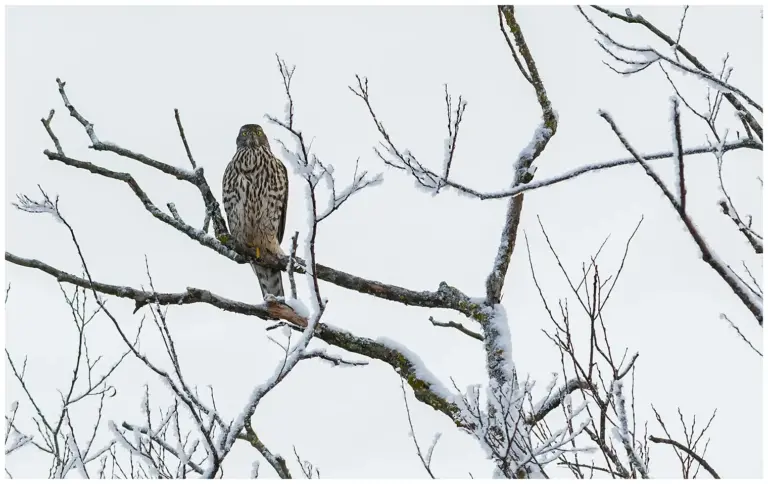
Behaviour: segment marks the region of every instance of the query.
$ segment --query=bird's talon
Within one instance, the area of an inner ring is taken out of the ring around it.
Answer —
[[[256,254],[256,258],[260,258],[260,249],[261,248],[257,247],[255,249]]]
[[[226,244],[230,239],[230,236],[227,234],[222,234],[217,237],[217,238],[222,244]]]

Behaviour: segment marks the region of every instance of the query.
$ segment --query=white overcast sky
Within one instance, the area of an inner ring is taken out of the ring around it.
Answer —
[[[71,102],[95,125],[98,137],[179,167],[189,167],[172,113],[179,108],[193,154],[220,200],[222,174],[233,153],[240,125],[262,123],[274,146],[286,133],[265,121],[264,114],[282,115],[285,98],[274,54],[297,66],[293,86],[297,123],[322,161],[333,163],[340,183],[350,179],[358,156],[361,168],[385,174],[384,184],[359,195],[319,227],[317,254],[320,263],[357,275],[418,290],[435,290],[441,280],[479,297],[496,253],[507,202],[470,200],[450,192],[434,198],[418,191],[405,173],[386,169],[372,151],[379,137],[363,103],[348,90],[356,73],[368,76],[372,103],[394,139],[435,170],[441,166],[446,129],[443,84],[468,101],[452,173],[456,181],[484,190],[506,189],[511,181],[513,160],[528,142],[541,117],[533,91],[517,70],[500,32],[494,7],[366,7],[8,8],[6,19],[6,250],[79,274],[79,260],[64,226],[47,216],[20,213],[10,206],[17,192],[36,196],[37,184],[60,197],[60,208],[76,230],[93,277],[106,283],[145,286],[144,255],[148,258],[157,290],[173,292],[196,286],[233,299],[256,303],[262,299],[252,269],[225,259],[151,217],[126,185],[48,160],[41,151],[54,148],[39,120],[55,107],[53,126],[67,155],[133,174],[158,207],[174,202],[184,220],[200,227],[204,211],[196,188],[129,160],[87,149],[89,138],[63,106],[54,79],[64,79]],[[519,238],[503,291],[518,372],[538,380],[540,392],[560,365],[558,352],[540,330],[553,330],[533,284],[522,235],[527,232],[538,276],[551,304],[568,297],[575,326],[586,324],[548,249],[535,217],[540,216],[567,269],[575,275],[610,233],[601,261],[604,275],[616,271],[627,239],[641,216],[645,217],[605,316],[615,351],[639,351],[635,397],[639,426],[648,419],[649,434],[661,434],[650,407],[653,403],[681,439],[677,408],[702,423],[717,409],[706,457],[723,477],[762,476],[762,362],[718,316],[725,312],[761,350],[762,334],[750,313],[704,262],[671,207],[640,167],[627,165],[526,194]],[[346,369],[315,362],[302,363],[257,409],[253,425],[272,451],[286,456],[295,474],[292,444],[327,477],[426,477],[410,440],[399,380],[390,367],[374,361],[368,367]],[[608,110],[634,146],[644,153],[671,150],[668,82],[656,66],[630,78],[611,73],[588,25],[573,7],[519,7],[518,18],[559,119],[559,131],[537,162],[539,179],[586,164],[627,155],[596,110]],[[187,380],[203,388],[213,384],[221,413],[229,419],[238,414],[249,393],[280,361],[280,351],[267,341],[264,321],[197,305],[170,308],[170,322]],[[449,386],[451,377],[462,387],[486,379],[481,344],[453,330],[433,327],[427,317],[466,322],[459,314],[401,306],[323,284],[330,305],[323,320],[363,336],[393,338],[417,352],[430,369]],[[6,280],[13,284],[6,312],[6,346],[16,360],[28,355],[27,379],[47,412],[55,412],[74,360],[75,332],[56,281],[43,273],[5,263]],[[681,41],[713,70],[729,52],[733,83],[762,104],[762,18],[758,7],[691,7]],[[744,260],[762,280],[762,262],[716,205],[719,195],[713,155],[688,157],[689,212],[716,251],[735,268]],[[434,471],[440,477],[489,477],[493,468],[473,439],[456,430],[445,416],[411,399],[416,434],[426,446],[436,431],[444,434],[434,456]],[[725,177],[737,205],[762,231],[761,152],[726,154]],[[154,405],[168,405],[170,393],[133,358],[113,378],[119,394],[108,403],[107,418],[137,422],[143,384],[150,384]],[[94,322],[91,351],[110,361],[123,350],[107,319]],[[301,180],[292,174],[286,234],[306,228]],[[26,449],[11,457],[7,468],[16,476],[46,476],[37,451]],[[257,452],[239,442],[225,465],[227,477],[246,477]],[[680,475],[671,448],[652,447],[651,473],[659,478]],[[675,32],[683,7],[634,8],[668,32]],[[637,45],[649,42],[642,29],[594,17],[618,38]],[[6,406],[21,401],[20,425],[31,432],[29,405],[6,369]],[[704,145],[706,131],[699,119],[683,112],[684,146]],[[130,301],[111,298],[109,306],[131,330],[141,318]],[[167,366],[158,332],[147,324],[141,349]],[[705,110],[705,87],[689,78],[680,81],[690,101]],[[728,106],[721,127],[741,128]],[[669,161],[654,163],[666,180],[673,180]],[[89,413],[78,414],[85,433],[92,427]],[[264,461],[262,476],[275,476]]]

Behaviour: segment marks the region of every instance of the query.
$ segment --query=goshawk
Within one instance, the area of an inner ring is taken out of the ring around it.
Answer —
[[[280,245],[284,235],[287,208],[288,190],[288,179],[286,167],[272,154],[268,140],[262,128],[254,123],[241,127],[236,141],[237,151],[225,170],[223,180],[223,203],[232,237],[239,243],[255,249],[258,258],[264,252],[276,255],[284,255]],[[281,271],[260,266],[253,263],[251,265],[257,277],[264,297],[268,294],[278,297],[284,297],[284,293]]]

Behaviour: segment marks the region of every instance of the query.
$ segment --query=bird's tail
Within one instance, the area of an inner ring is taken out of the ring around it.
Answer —
[[[266,297],[266,294],[271,294],[276,297],[284,297],[284,291],[282,279],[282,272],[278,270],[261,266],[251,262],[251,266],[258,279],[263,297]]]

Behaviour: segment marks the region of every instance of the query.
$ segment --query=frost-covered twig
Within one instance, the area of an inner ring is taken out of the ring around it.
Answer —
[[[569,395],[579,389],[584,390],[591,388],[588,383],[578,378],[575,378],[568,381],[559,389],[555,393],[551,395],[540,405],[535,408],[533,414],[529,416],[527,420],[532,424],[535,424],[542,420],[553,410],[563,404],[563,403]]]
[[[634,435],[631,435],[628,429],[628,421],[626,413],[626,405],[625,398],[622,391],[623,383],[619,380],[614,380],[613,387],[613,393],[616,411],[618,419],[618,426],[614,427],[621,443],[622,443],[629,459],[633,466],[640,474],[643,479],[648,479],[648,472],[646,467],[642,460],[638,455],[633,443]]]
[[[730,320],[726,314],[720,313],[720,318],[727,321],[729,324],[737,333],[746,344],[756,353],[762,357],[763,355],[747,338],[740,330],[737,325]]]
[[[626,75],[630,75],[645,69],[651,65],[665,61],[670,66],[685,73],[693,74],[719,91],[737,94],[761,113],[762,107],[741,90],[714,75],[706,69],[692,68],[663,54],[651,46],[641,47],[624,44],[617,41],[597,26],[586,14],[581,7],[577,7],[587,21],[602,38],[604,42],[617,49],[633,53],[642,57],[643,61],[634,61],[618,55],[613,52],[602,42],[598,40],[598,45],[615,59],[630,66],[638,65],[642,67],[631,67],[623,71],[617,70],[606,63],[613,71]],[[643,18],[638,15],[630,18]]]
[[[445,86],[445,96],[447,116],[447,123],[448,135],[445,141],[445,149],[443,163],[443,171],[441,179],[436,190],[436,194],[442,185],[444,180],[448,179],[455,151],[458,135],[460,125],[467,103],[463,100],[461,94],[454,114],[452,111],[452,99],[448,91],[447,83]]]
[[[320,478],[320,473],[319,469],[310,462],[302,459],[299,455],[295,446],[293,446],[295,456],[301,468],[302,472],[307,479]]]
[[[678,29],[677,36],[675,42],[673,46],[675,58],[679,61],[678,46],[679,46],[682,35],[684,24],[689,6],[685,4],[684,8],[683,13],[681,17],[680,24]]]
[[[302,359],[320,359],[329,362],[333,366],[363,366],[368,365],[368,361],[348,360],[340,356],[328,354],[325,350],[313,350],[305,351],[301,358]]]
[[[331,189],[330,202],[327,208],[317,216],[318,222],[321,222],[341,207],[351,196],[367,187],[373,187],[379,185],[383,182],[383,177],[381,173],[377,174],[372,177],[367,177],[368,172],[364,171],[358,174],[358,159],[355,165],[355,169],[352,183],[337,194],[333,174],[332,165],[329,165],[324,171],[322,177],[328,181]]]
[[[671,103],[671,119],[673,126],[673,138],[672,142],[676,160],[677,188],[681,211],[686,214],[686,190],[683,151],[680,116],[679,105],[679,98],[672,98]]]
[[[726,190],[723,178],[723,173],[724,155],[723,151],[718,149],[714,153],[717,160],[718,174],[718,178],[720,189],[724,197],[719,203],[722,213],[729,217],[733,222],[738,230],[743,234],[752,247],[756,254],[763,254],[763,237],[755,231],[751,226],[751,219],[748,224],[744,222],[735,207],[728,191]]]
[[[652,23],[640,15],[635,15],[630,13],[623,15],[602,7],[596,6],[592,6],[593,9],[603,14],[612,19],[620,20],[627,23],[640,25],[652,33],[668,45],[674,48],[675,54],[679,53],[696,68],[695,73],[703,77],[711,74],[704,64],[689,51],[676,40],[672,38],[659,29]],[[761,125],[754,116],[750,113],[733,92],[725,91],[722,95],[733,107],[737,113],[743,113],[743,117],[747,125],[757,134],[761,142],[763,138],[763,131]],[[589,19],[580,7],[577,7],[588,20],[591,25],[603,36],[607,35],[595,26],[593,22]],[[675,61],[679,65],[683,65]]]
[[[297,230],[291,240],[291,248],[290,259],[288,265],[287,272],[289,280],[291,298],[294,300],[298,299],[294,272],[296,255],[298,239],[299,232]]]
[[[604,118],[626,149],[634,156],[645,171],[662,191],[670,203],[677,212],[702,254],[702,259],[715,270],[718,274],[729,286],[734,293],[752,313],[762,327],[762,301],[742,282],[735,275],[719,258],[710,247],[690,218],[682,209],[679,203],[661,179],[636,150],[632,147],[618,128],[610,115],[604,111],[600,111],[600,116]]]

